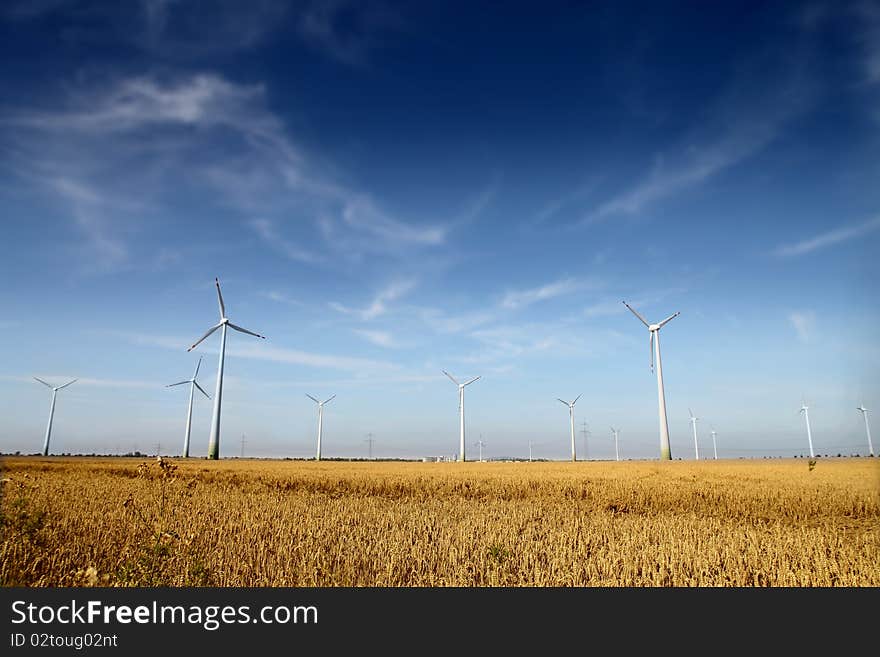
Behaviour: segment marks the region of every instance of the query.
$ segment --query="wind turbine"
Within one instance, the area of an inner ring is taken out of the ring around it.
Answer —
[[[483,442],[482,439],[478,441],[474,444],[479,448],[479,461],[481,462],[483,461],[482,456],[482,449],[485,445],[484,440]]]
[[[466,460],[465,449],[465,432],[464,409],[463,399],[465,387],[482,377],[479,376],[475,377],[463,383],[459,383],[454,377],[444,370],[442,370],[444,374],[458,386],[459,394],[460,435],[460,452],[458,456],[458,461],[462,462]]]
[[[869,449],[869,454],[873,457],[874,455],[868,419],[868,409],[864,407],[863,403],[856,409],[863,414]]]
[[[185,430],[185,437],[183,451],[183,458],[189,457],[189,453],[191,430],[191,425],[194,393],[194,389],[198,388],[207,399],[211,399],[209,395],[205,392],[197,382],[197,377],[202,359],[202,357],[200,357],[193,375],[191,379],[168,385],[165,387],[172,387],[188,383],[190,384],[190,390]]]
[[[611,427],[612,434],[615,442],[615,446],[616,460],[619,461],[619,454],[618,443],[619,429],[617,430]]]
[[[52,394],[49,417],[46,432],[43,449],[43,456],[48,456],[51,432],[56,400],[56,395],[58,391],[70,385],[79,379],[75,379],[61,386],[54,386],[37,377],[33,377],[35,380],[52,389]]]
[[[660,430],[660,459],[671,460],[671,453],[663,382],[660,350],[659,329],[681,313],[677,312],[657,324],[650,324],[635,310],[624,301],[624,305],[648,328],[650,335],[651,369],[654,370],[654,363],[656,359],[656,367],[658,391],[658,407]]]
[[[322,424],[323,408],[324,404],[328,403],[336,396],[335,394],[323,401],[320,401],[307,393],[305,394],[318,405],[318,423],[317,446],[316,460],[320,462],[321,458]]]
[[[717,453],[716,432],[713,427],[711,431],[711,432],[713,443],[714,457],[716,461],[718,458]]]
[[[811,433],[811,429],[808,411],[808,407],[805,402],[805,400],[802,400],[802,406],[800,410],[801,413],[804,413],[806,424],[810,455],[811,459],[815,456],[814,453]]]
[[[227,327],[262,339],[266,337],[231,323],[226,316],[224,304],[220,288],[219,279],[215,278],[220,314],[220,322],[211,328],[196,342],[186,351],[190,351],[194,348],[219,328],[221,329],[221,336],[217,379],[214,400],[211,429],[209,442],[208,459],[217,460],[219,456],[220,419],[222,394],[223,375],[226,343]]]
[[[695,450],[695,460],[699,460],[699,452],[697,436],[696,424],[699,418],[694,416],[691,409],[689,408],[690,421],[692,425],[694,438]]]
[[[572,462],[576,462],[575,434],[573,416],[573,409],[577,401],[582,395],[579,394],[573,402],[566,402],[560,398],[556,398],[564,405],[568,406],[570,415],[570,424],[571,446],[571,458]]]

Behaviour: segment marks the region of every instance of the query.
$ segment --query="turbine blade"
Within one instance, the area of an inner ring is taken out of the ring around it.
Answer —
[[[171,384],[166,385],[166,387],[172,387],[192,382],[189,380],[185,380],[187,381],[182,381],[177,383]]]
[[[225,307],[222,296],[220,288],[219,279],[215,277],[215,283],[217,291],[219,305],[220,315],[221,320],[226,317],[225,311]]]
[[[560,402],[567,406],[569,406],[569,403],[565,401],[560,398],[557,398]]]
[[[34,379],[50,388],[54,389],[54,386],[37,377],[33,377]]]
[[[466,386],[476,381],[482,377],[480,376],[476,376],[463,384],[461,385]]]
[[[653,372],[654,366],[654,332],[650,332],[649,342],[650,358],[650,366],[651,372]]]
[[[202,389],[200,385],[195,381],[193,381],[193,384],[205,395],[207,399],[211,399],[210,395]]]
[[[623,300],[624,305],[647,327],[650,327],[649,323],[645,320],[643,316],[641,315],[634,309],[628,304]]]
[[[76,382],[79,379],[74,379],[69,382],[59,387],[58,390],[60,390]]]
[[[316,403],[320,404],[319,400],[312,396],[307,393],[305,393],[307,397],[308,397],[314,401]]]
[[[193,378],[193,380],[197,379],[197,377],[202,360],[202,356],[200,356]]]
[[[238,326],[231,323],[227,323],[229,327],[241,332],[252,335],[259,338],[266,339],[265,336],[256,333]]]
[[[658,326],[661,327],[676,317],[681,313],[679,312],[675,312],[674,314],[665,319],[661,322],[660,322]]]
[[[457,385],[459,385],[459,383],[454,377],[444,370],[442,370],[445,375]]]
[[[325,400],[322,404],[325,404],[329,402],[336,397],[336,393],[329,398]]]
[[[693,420],[694,416],[691,409],[689,408],[688,407],[690,417],[691,417]]]
[[[574,406],[579,399],[582,394],[579,394],[572,403],[572,406]]]
[[[220,327],[223,323],[219,323],[210,329],[197,341],[193,345],[187,349],[188,352],[195,348],[199,344],[209,336]]]

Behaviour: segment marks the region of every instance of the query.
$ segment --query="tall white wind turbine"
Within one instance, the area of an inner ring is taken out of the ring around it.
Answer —
[[[869,448],[869,452],[872,457],[874,456],[874,452],[872,444],[870,431],[868,419],[868,409],[864,407],[863,403],[856,409],[862,413],[864,420],[868,443]]]
[[[77,378],[61,386],[53,386],[45,381],[36,377],[32,377],[36,380],[51,389],[52,393],[49,416],[45,437],[42,455],[44,456],[48,456],[51,433],[53,421],[57,392],[78,380]]]
[[[464,388],[482,377],[479,376],[475,377],[463,383],[459,383],[454,377],[444,370],[442,370],[444,374],[458,386],[459,394],[460,435],[460,451],[458,457],[458,461],[463,462],[466,460],[465,449],[465,432],[464,409],[463,399],[464,397]]]
[[[692,410],[689,408],[690,421],[692,425],[693,431],[695,450],[695,460],[699,460],[699,451],[697,435],[696,424],[699,419],[693,415]]]
[[[716,460],[718,459],[717,452],[716,434],[717,432],[712,427],[711,433],[713,442],[714,458]]]
[[[575,434],[573,416],[573,409],[577,401],[582,396],[580,393],[572,402],[566,402],[560,398],[556,398],[564,405],[568,406],[570,415],[570,425],[571,447],[571,458],[572,462],[576,462]]]
[[[211,328],[196,342],[186,351],[190,351],[194,348],[219,328],[221,329],[221,336],[217,376],[208,453],[208,458],[214,460],[219,459],[220,420],[222,393],[227,327],[262,339],[266,337],[233,324],[226,318],[225,307],[220,288],[219,279],[215,278],[219,306],[220,322]]]
[[[810,455],[811,459],[815,456],[813,446],[809,416],[808,411],[808,407],[805,402],[805,400],[802,400],[802,406],[799,413],[804,413],[806,424]]]
[[[654,370],[654,363],[656,359],[656,368],[658,391],[658,407],[660,430],[660,460],[672,460],[670,446],[665,397],[662,374],[662,368],[660,351],[659,330],[666,324],[680,314],[680,311],[675,313],[657,324],[650,324],[633,308],[623,300],[624,305],[648,328],[650,335],[651,369]]]
[[[619,461],[619,452],[618,443],[619,429],[615,429],[614,427],[611,427],[611,431],[614,439],[615,444],[615,448],[616,460]]]
[[[192,412],[193,408],[194,391],[197,387],[205,397],[210,400],[210,396],[205,392],[197,382],[197,377],[202,359],[202,357],[200,357],[193,375],[191,379],[168,385],[165,387],[172,387],[189,383],[190,389],[185,430],[185,436],[183,450],[183,457],[188,458],[189,454],[191,431]]]
[[[324,404],[329,403],[336,396],[335,394],[323,401],[320,401],[307,393],[305,394],[316,403],[318,408],[318,422],[317,445],[316,461],[321,461],[322,426],[323,408]]]

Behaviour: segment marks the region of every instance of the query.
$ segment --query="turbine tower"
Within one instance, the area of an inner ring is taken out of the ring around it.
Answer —
[[[51,389],[52,393],[49,416],[45,437],[43,449],[43,456],[48,456],[49,452],[49,447],[57,392],[78,380],[77,378],[61,386],[54,386],[37,377],[32,377],[36,380]]]
[[[718,458],[717,453],[716,432],[712,427],[711,433],[713,442],[714,458],[716,461]]]
[[[699,460],[699,450],[697,436],[696,424],[699,418],[694,416],[691,409],[689,408],[690,421],[692,425],[693,431],[695,450],[695,460]]]
[[[616,460],[619,461],[619,454],[618,443],[619,429],[614,429],[614,427],[611,427],[612,434],[615,442],[615,448]]]
[[[660,430],[660,460],[672,460],[670,446],[665,397],[663,382],[660,350],[659,331],[663,326],[680,314],[680,311],[675,313],[657,324],[650,324],[635,310],[624,301],[624,305],[648,328],[650,335],[651,369],[654,370],[654,363],[656,359],[656,368],[658,391],[658,407]]]
[[[218,368],[209,443],[208,458],[212,460],[219,460],[220,420],[225,351],[226,345],[227,327],[262,339],[266,337],[231,323],[226,316],[225,307],[220,288],[219,279],[215,277],[215,282],[218,299],[220,318],[220,322],[211,328],[196,342],[186,351],[190,351],[203,341],[220,327],[221,335]]]
[[[458,457],[458,461],[463,462],[466,460],[465,449],[465,432],[464,409],[463,399],[464,395],[464,388],[482,377],[479,376],[475,377],[463,383],[459,383],[454,377],[444,370],[442,370],[444,374],[458,386],[459,394],[460,435],[460,451]]]
[[[335,394],[323,401],[320,401],[307,393],[305,394],[318,405],[318,422],[317,445],[316,461],[321,461],[322,424],[323,408],[324,404],[328,403],[336,396]]]
[[[570,426],[571,448],[571,461],[576,462],[575,434],[573,415],[573,409],[577,401],[582,395],[579,394],[572,402],[566,402],[560,398],[556,398],[564,405],[568,406],[570,415]]]
[[[195,388],[198,388],[205,397],[210,400],[211,398],[201,387],[196,381],[202,359],[202,357],[200,357],[193,375],[191,379],[168,385],[165,387],[172,387],[189,383],[190,389],[185,430],[185,435],[183,451],[183,458],[189,457],[189,453],[191,430],[191,425],[193,405],[194,393]]]
[[[865,426],[869,449],[870,456],[874,456],[868,419],[868,409],[864,407],[863,403],[856,409],[863,414]]]
[[[801,413],[804,413],[806,424],[810,455],[811,459],[815,456],[813,446],[809,416],[808,411],[808,407],[805,402],[805,400],[802,400],[802,406],[800,410]]]

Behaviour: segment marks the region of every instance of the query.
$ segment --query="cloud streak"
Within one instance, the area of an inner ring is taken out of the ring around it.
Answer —
[[[267,90],[263,84],[241,84],[212,73],[173,76],[139,75],[96,84],[82,83],[55,104],[59,109],[26,108],[0,115],[0,134],[16,157],[14,170],[21,178],[70,205],[70,215],[96,253],[112,268],[128,262],[137,252],[117,216],[125,209],[128,227],[149,231],[154,224],[141,216],[147,209],[171,216],[180,211],[172,199],[184,189],[191,194],[207,193],[211,203],[233,211],[264,245],[289,259],[308,265],[338,264],[341,258],[357,262],[370,253],[406,257],[418,250],[439,247],[446,243],[451,224],[432,224],[391,216],[368,194],[345,185],[293,140],[280,117],[269,108]],[[121,209],[118,199],[145,199]]]
[[[515,310],[526,307],[538,302],[551,299],[576,292],[584,289],[600,287],[599,283],[595,281],[566,278],[534,288],[522,290],[508,291],[501,300],[500,305],[504,309]]]
[[[790,313],[788,318],[796,333],[798,339],[804,344],[809,343],[815,322],[815,314],[812,312],[800,312],[796,311]]]
[[[801,256],[863,236],[880,228],[880,216],[874,218],[859,224],[841,227],[799,242],[779,246],[773,252],[774,256],[785,258]]]

